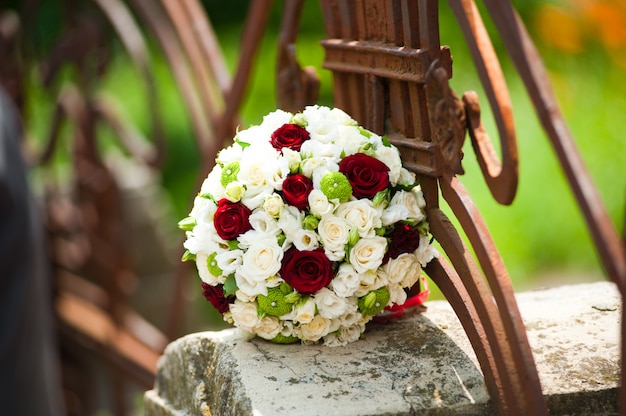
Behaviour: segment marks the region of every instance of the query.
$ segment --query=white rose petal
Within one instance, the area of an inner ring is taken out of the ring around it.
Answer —
[[[296,232],[293,237],[293,243],[296,248],[301,251],[309,251],[314,250],[319,247],[319,243],[316,232],[312,230],[301,229]]]
[[[407,295],[404,289],[400,285],[392,284],[387,287],[389,291],[390,297],[389,303],[400,305],[404,304],[407,298]]]
[[[249,221],[253,229],[269,236],[274,236],[278,235],[281,231],[275,218],[274,218],[265,211],[260,209],[253,212],[249,217]]]
[[[383,269],[386,273],[390,282],[399,284],[403,287],[411,287],[416,283],[419,278],[421,270],[420,264],[417,259],[414,253],[403,253],[394,259],[390,259],[383,267]]]
[[[265,197],[264,201],[263,206],[264,211],[269,215],[274,218],[278,218],[282,209],[284,205],[284,201],[280,195],[274,193]]]
[[[348,326],[344,326],[340,328],[340,339],[345,342],[349,343],[357,341],[361,336],[365,330],[365,324],[355,324]]]
[[[279,320],[272,316],[267,316],[260,319],[259,323],[254,328],[255,333],[262,338],[270,340],[274,338],[281,332],[282,326]]]
[[[230,311],[234,322],[238,327],[247,331],[254,332],[254,329],[259,323],[257,308],[255,303],[245,303],[237,300],[232,304],[230,306]]]
[[[424,219],[425,217],[420,207],[418,199],[416,194],[412,192],[398,191],[391,200],[388,206],[382,213],[382,222],[384,226],[388,226],[400,221],[410,218],[420,221]]]
[[[363,273],[376,270],[381,264],[387,247],[387,240],[383,237],[379,236],[375,236],[371,238],[360,238],[350,251],[350,262],[358,273]]]
[[[370,270],[359,274],[360,282],[360,286],[354,293],[355,296],[359,297],[363,296],[372,291],[380,288],[388,284],[388,280],[385,273],[381,270]]]
[[[327,288],[322,288],[316,292],[313,296],[318,308],[319,314],[327,319],[331,319],[339,317],[345,312],[347,305],[344,299],[338,296],[331,290]]]
[[[227,276],[236,271],[237,268],[240,267],[243,262],[243,250],[223,250],[219,251],[215,258],[217,265],[222,271],[223,275]]]
[[[289,123],[294,114],[292,114],[283,110],[278,109],[264,116],[261,127],[268,131],[270,134],[279,128],[283,125]]]
[[[284,251],[279,247],[275,238],[266,238],[266,239],[258,241],[245,252],[243,256],[243,263],[238,269],[236,275],[240,275],[247,280],[261,282],[279,272]]]
[[[430,242],[430,238],[427,236],[420,236],[420,242],[418,247],[415,252],[414,252],[420,264],[424,267],[434,258],[438,256],[438,253],[434,246]]]
[[[241,293],[244,295],[241,297],[237,297],[243,300],[254,298],[259,295],[263,295],[267,296],[268,292],[268,286],[262,281],[248,279],[244,276],[236,272],[235,275],[235,279],[237,284],[238,292],[236,293]]]
[[[293,319],[293,322],[303,324],[308,323],[312,321],[315,315],[316,304],[309,296],[304,303],[299,304],[294,308],[295,316]]]
[[[390,168],[389,175],[390,184],[393,186],[397,185],[400,179],[401,175],[402,164],[399,152],[397,148],[384,146],[379,146],[376,150],[375,154],[377,159],[381,160],[386,165]]]
[[[358,274],[352,265],[343,262],[340,266],[333,280],[331,281],[330,286],[337,295],[346,298],[353,295],[360,286],[360,279]]]
[[[328,334],[330,326],[330,320],[327,319],[319,315],[317,315],[308,323],[300,325],[302,336],[305,339],[311,341],[317,341],[324,336]]]
[[[382,211],[382,207],[374,207],[372,201],[368,199],[359,199],[341,204],[336,211],[336,215],[343,219],[352,227],[356,227],[361,238],[369,238],[375,236],[375,229],[381,227],[382,223],[381,219]]]
[[[350,227],[345,220],[337,216],[331,215],[323,216],[318,225],[318,232],[326,253],[328,255],[331,253],[337,254],[331,260],[335,261],[343,259],[345,255],[344,249],[346,244],[348,243]]]
[[[310,193],[308,197],[309,208],[311,213],[317,217],[320,218],[328,214],[332,213],[334,206],[328,199],[324,193],[319,189],[313,189]]]

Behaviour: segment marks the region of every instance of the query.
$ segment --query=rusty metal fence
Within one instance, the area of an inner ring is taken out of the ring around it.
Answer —
[[[40,4],[36,1],[25,1],[20,14],[3,12],[0,42],[0,80],[21,110],[27,97],[24,76],[29,59],[41,64],[44,85],[56,104],[44,146],[34,159],[36,164],[45,165],[59,146],[59,135],[64,123],[72,127],[70,150],[74,178],[71,196],[48,191],[46,201],[56,293],[56,308],[62,340],[74,348],[85,348],[115,367],[117,414],[125,413],[124,383],[132,381],[148,389],[152,384],[157,359],[167,341],[179,335],[186,270],[182,263],[175,272],[168,325],[150,329],[130,307],[129,281],[134,278],[121,225],[120,190],[98,147],[97,126],[103,123],[113,128],[122,148],[149,169],[161,169],[165,151],[155,83],[146,36],[154,40],[167,60],[188,114],[202,163],[198,178],[209,169],[215,155],[234,131],[272,4],[271,0],[255,0],[250,3],[237,66],[231,78],[215,34],[200,2],[193,0],[95,0],[91,2],[62,2],[63,35],[47,57],[29,56],[19,35],[36,23],[28,19]],[[511,102],[499,62],[474,0],[448,1],[465,37],[497,124],[500,158],[480,119],[481,111],[476,93],[467,92],[458,97],[448,84],[453,69],[450,49],[440,44],[439,3],[435,0],[321,0],[326,38],[321,41],[326,53],[324,68],[333,73],[334,102],[367,128],[387,136],[400,149],[406,167],[417,173],[424,191],[431,230],[445,253],[425,269],[450,302],[474,347],[491,397],[499,414],[544,415],[548,410],[509,276],[482,216],[457,175],[463,174],[460,151],[468,135],[490,192],[500,204],[511,204],[516,194],[518,175],[518,154]],[[578,203],[607,274],[624,296],[626,289],[626,236],[618,233],[605,210],[558,107],[541,60],[518,15],[507,0],[482,1],[530,97]],[[118,39],[145,82],[146,100],[151,116],[151,141],[138,138],[136,132],[122,120],[110,104],[91,94],[106,66],[108,35]],[[277,56],[278,106],[292,112],[316,101],[320,82],[313,70],[299,66],[294,49],[303,5],[302,0],[284,1]],[[76,78],[60,91],[55,81],[65,66],[74,66]],[[445,202],[461,226],[456,229],[439,206]],[[626,409],[626,395],[621,394],[620,409]]]

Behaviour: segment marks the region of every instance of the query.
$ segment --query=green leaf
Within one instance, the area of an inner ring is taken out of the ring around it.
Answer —
[[[226,279],[224,283],[223,288],[225,296],[227,296],[234,295],[238,289],[236,281],[234,274],[230,274]]]
[[[196,224],[196,219],[190,216],[179,221],[178,224],[179,229],[180,229],[184,231],[192,231]]]
[[[189,250],[185,250],[185,251],[181,259],[182,262],[193,261],[197,260],[196,259],[196,255],[191,253]]]
[[[242,149],[246,149],[245,148],[250,146],[250,143],[244,142],[239,140],[235,140],[236,143],[242,147]]]

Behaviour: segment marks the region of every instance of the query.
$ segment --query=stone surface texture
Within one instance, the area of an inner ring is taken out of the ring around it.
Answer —
[[[145,393],[145,416],[220,415],[360,415],[474,415],[492,414],[492,409],[475,355],[454,313],[446,301],[427,302],[428,312],[406,316],[386,324],[369,324],[365,339],[344,347],[326,347],[322,345],[276,345],[260,339],[248,339],[236,329],[192,334],[170,343],[161,359],[154,389]],[[552,414],[616,414],[619,373],[621,300],[614,284],[601,282],[520,293],[517,297],[540,375],[542,386]]]

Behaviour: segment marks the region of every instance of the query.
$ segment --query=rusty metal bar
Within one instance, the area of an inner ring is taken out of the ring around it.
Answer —
[[[499,160],[493,145],[482,124],[480,117],[480,110],[476,93],[465,93],[464,100],[469,121],[469,134],[483,175],[493,196],[499,203],[508,205],[512,202],[516,194],[518,179],[518,160],[516,134],[513,118],[512,107],[508,89],[497,57],[477,8],[473,0],[462,0],[458,1],[448,1],[461,28],[474,60],[476,68],[488,98],[499,133],[502,161]]]

